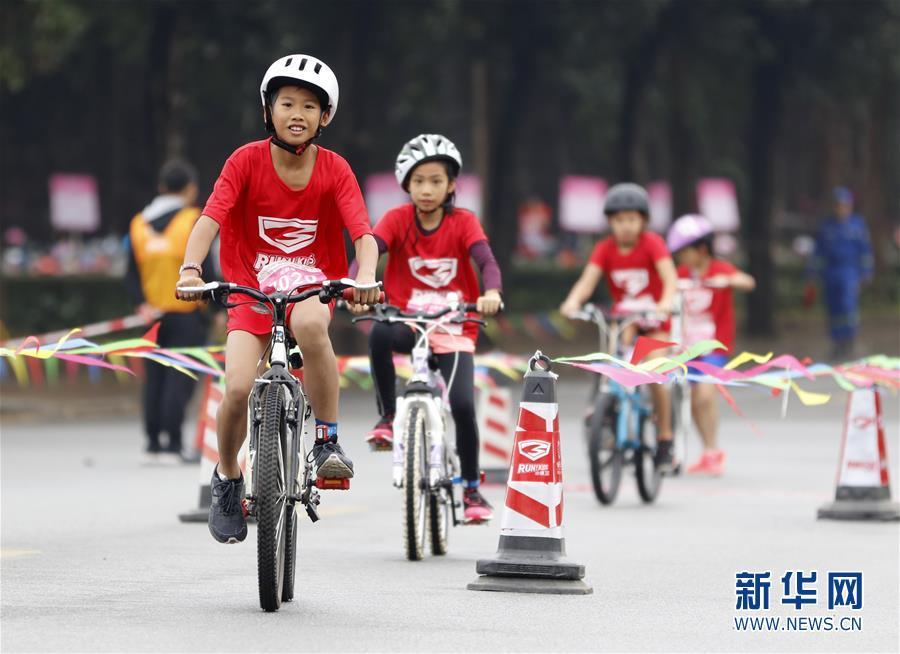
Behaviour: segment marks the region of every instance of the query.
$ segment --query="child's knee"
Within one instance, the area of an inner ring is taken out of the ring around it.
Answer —
[[[226,377],[226,386],[223,399],[223,403],[230,411],[238,410],[246,406],[248,398],[253,386],[254,380],[253,376],[241,375],[230,375]]]
[[[292,327],[294,335],[301,347],[321,346],[326,342],[330,342],[328,333],[329,323],[327,315],[322,315],[314,314],[297,317],[293,322]]]

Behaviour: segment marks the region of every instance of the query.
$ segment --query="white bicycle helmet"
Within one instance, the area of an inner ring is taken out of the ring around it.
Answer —
[[[280,58],[270,65],[263,78],[260,87],[261,101],[265,111],[265,118],[267,129],[271,129],[271,122],[267,100],[267,95],[277,85],[293,82],[297,82],[301,86],[310,86],[321,92],[327,102],[327,106],[323,110],[329,110],[328,124],[334,117],[338,108],[339,94],[339,88],[337,79],[332,69],[319,59],[306,54],[292,54]]]
[[[420,134],[406,143],[398,154],[395,165],[395,175],[398,182],[404,190],[408,192],[408,178],[413,168],[422,163],[439,160],[448,161],[454,169],[453,177],[457,177],[462,167],[462,157],[454,143],[444,136],[437,134]]]

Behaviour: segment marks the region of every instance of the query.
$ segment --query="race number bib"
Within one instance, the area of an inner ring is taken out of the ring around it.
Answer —
[[[260,290],[266,293],[280,292],[289,293],[311,286],[319,285],[328,278],[317,268],[290,261],[275,261],[263,267],[256,276]]]
[[[426,313],[433,313],[442,310],[459,299],[457,294],[452,292],[426,291],[418,289],[414,289],[405,309],[406,313],[414,313],[419,312]],[[433,332],[432,337],[439,333],[444,335],[448,334],[459,335],[463,334],[462,325],[458,324],[445,324],[443,329],[437,330]]]

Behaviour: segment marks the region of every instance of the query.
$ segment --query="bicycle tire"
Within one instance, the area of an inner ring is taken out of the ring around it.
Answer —
[[[671,396],[672,431],[674,440],[673,451],[675,458],[675,466],[670,474],[675,477],[680,475],[687,459],[689,434],[691,422],[690,401],[690,387],[680,382],[673,384]]]
[[[293,503],[288,503],[285,519],[285,544],[284,548],[285,554],[284,573],[281,598],[283,602],[289,602],[293,600],[295,579],[298,523],[297,516]]]
[[[653,503],[658,496],[662,480],[662,474],[655,464],[654,457],[656,452],[657,440],[656,427],[651,415],[642,415],[639,420],[638,429],[638,438],[640,445],[634,456],[636,480],[640,497],[644,503]],[[645,402],[650,402],[649,398],[645,398]]]
[[[293,600],[296,575],[296,559],[298,536],[298,518],[295,502],[289,500],[287,504],[284,533],[285,541],[284,551],[286,555],[282,593],[282,602],[289,602]],[[300,472],[304,463],[301,459],[299,453],[301,447],[300,442],[303,437],[302,427],[299,423],[297,427],[298,433],[294,435],[295,447],[292,453],[295,457],[295,471]],[[283,440],[283,451],[287,451],[286,444]],[[291,480],[291,486],[295,483]]]
[[[623,462],[623,452],[617,447],[615,429],[618,412],[614,396],[604,394],[597,401],[594,413],[589,424],[589,439],[588,444],[591,479],[596,498],[603,505],[609,505],[615,501],[621,483]],[[604,482],[604,471],[608,472],[608,483]],[[607,460],[601,459],[604,453],[608,454]]]
[[[407,422],[405,445],[405,453],[404,505],[403,536],[407,560],[420,560],[424,557],[426,530],[425,514],[427,510],[423,485],[423,474],[427,469],[423,464],[426,460],[424,449],[425,417],[420,407],[412,406]]]
[[[283,533],[279,533],[279,522],[284,527],[287,505],[281,471],[285,469],[281,458],[284,416],[283,395],[279,384],[272,383],[267,385],[263,398],[264,409],[260,429],[255,473],[258,487],[257,508],[258,525],[257,530],[259,599],[261,608],[268,612],[277,611],[281,606],[285,565],[285,538]]]
[[[448,539],[451,509],[449,503],[453,501],[452,488],[441,488],[432,490],[429,494],[428,513],[428,521],[431,550],[432,554],[438,556],[445,555],[448,550]],[[452,473],[449,459],[450,453],[445,442],[441,474],[442,478],[447,479],[452,478]]]

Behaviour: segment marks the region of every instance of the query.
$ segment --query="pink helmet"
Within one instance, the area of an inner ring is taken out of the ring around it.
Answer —
[[[667,236],[667,245],[670,252],[674,253],[698,241],[706,238],[714,234],[714,228],[711,222],[704,216],[697,214],[688,214],[678,218],[672,225]]]

